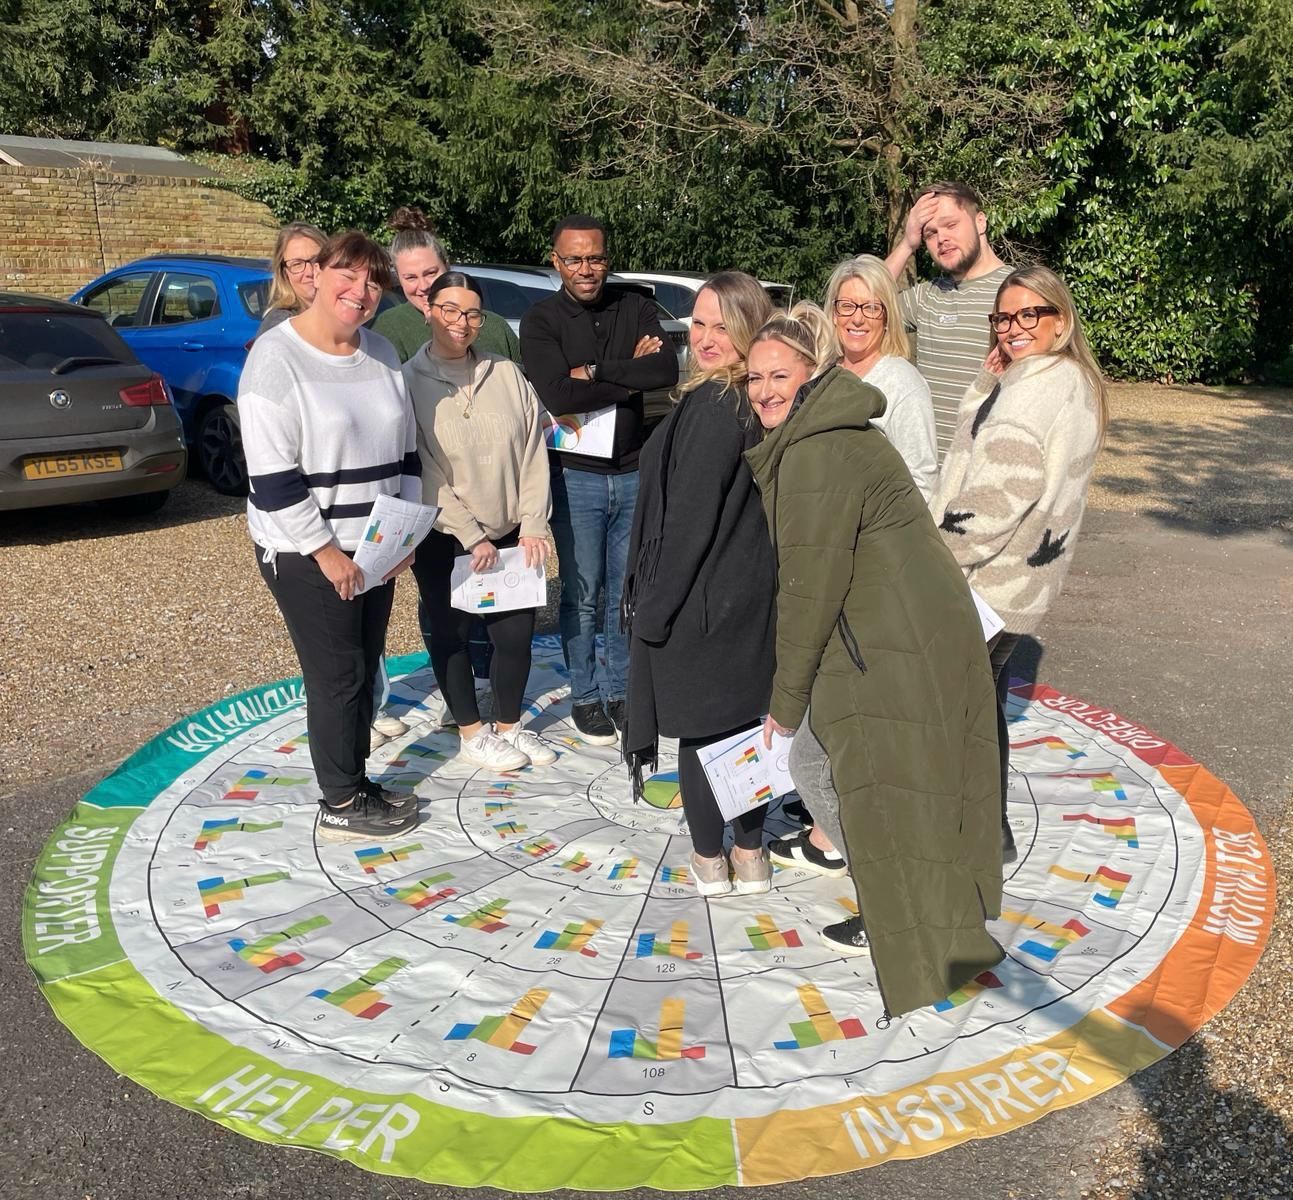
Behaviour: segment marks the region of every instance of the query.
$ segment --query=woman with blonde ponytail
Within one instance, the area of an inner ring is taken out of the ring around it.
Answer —
[[[724,848],[725,823],[699,762],[699,749],[744,730],[757,730],[767,709],[773,671],[775,560],[758,495],[742,455],[759,437],[744,397],[745,357],[751,337],[771,313],[771,304],[758,282],[742,272],[729,271],[713,276],[697,294],[690,334],[691,368],[678,404],[641,450],[639,489],[623,596],[623,614],[629,638],[629,673],[624,748],[639,794],[643,770],[655,765],[659,735],[679,738],[679,788],[693,843],[692,874],[701,896],[769,891],[771,869],[763,849],[763,807],[735,821],[730,862]]]
[[[761,492],[778,567],[776,667],[764,736],[794,733],[790,773],[817,820],[811,831],[770,843],[774,863],[830,876],[852,873],[860,914],[823,929],[823,941],[840,955],[872,955],[883,1010],[893,1016],[940,1000],[1004,957],[985,924],[1001,910],[1001,862],[997,825],[995,709],[988,659],[971,594],[899,452],[870,421],[886,403],[881,393],[841,366],[832,321],[815,305],[804,304],[767,322],[755,335],[747,356],[747,398],[765,434],[745,455]]]

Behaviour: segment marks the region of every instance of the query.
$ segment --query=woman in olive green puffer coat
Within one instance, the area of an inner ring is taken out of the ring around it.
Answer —
[[[746,456],[760,488],[778,559],[777,666],[768,725],[793,731],[811,707],[811,728],[829,756],[849,863],[883,1002],[891,1016],[937,1002],[1004,957],[984,923],[999,916],[1002,894],[999,787],[994,689],[979,619],[963,576],[944,544],[901,458],[868,419],[883,411],[883,394],[836,367],[810,381],[815,366],[814,321],[781,317],[766,326],[750,350],[750,401],[767,434]]]

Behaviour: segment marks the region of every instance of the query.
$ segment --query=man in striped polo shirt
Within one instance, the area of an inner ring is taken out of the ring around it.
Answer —
[[[939,461],[944,457],[954,435],[959,401],[980,370],[991,344],[987,317],[993,309],[998,287],[1010,270],[993,251],[986,234],[987,223],[978,194],[967,183],[937,182],[924,189],[907,216],[903,238],[885,261],[894,280],[899,281],[907,263],[923,242],[931,258],[945,274],[905,290],[899,298],[903,325],[915,338],[917,368],[930,386],[934,407]]]

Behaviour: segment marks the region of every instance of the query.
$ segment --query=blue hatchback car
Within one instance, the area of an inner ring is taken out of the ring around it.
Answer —
[[[271,278],[269,260],[211,255],[175,255],[143,258],[109,272],[75,293],[70,300],[101,313],[142,362],[161,375],[170,387],[191,456],[217,491],[231,495],[247,494],[247,477],[235,404],[239,377],[250,345],[267,307]]]

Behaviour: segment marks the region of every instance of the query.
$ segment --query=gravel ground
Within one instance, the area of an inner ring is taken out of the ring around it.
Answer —
[[[0,628],[7,651],[0,663],[0,802],[51,773],[66,773],[70,746],[82,762],[107,763],[121,759],[178,717],[252,684],[298,673],[295,658],[275,607],[257,575],[240,501],[216,496],[202,481],[182,483],[161,515],[122,521],[82,507],[0,514]],[[1288,905],[1284,904],[1269,948],[1251,981],[1227,1010],[1171,1059],[1170,1090],[1155,1085],[1164,1064],[1138,1076],[1119,1129],[1100,1149],[1099,1185],[1085,1195],[1173,1200],[1293,1196],[1293,1164],[1287,1140],[1293,1133],[1293,1048],[1282,1020],[1271,1016],[1273,996],[1283,1009],[1293,952]],[[1092,491],[1091,506],[1186,522],[1220,522],[1286,531],[1293,545],[1293,392],[1273,389],[1166,388],[1136,385],[1113,389],[1113,424]],[[420,650],[414,587],[399,586],[387,647],[391,654]],[[1293,831],[1267,829],[1283,895],[1293,878]]]

